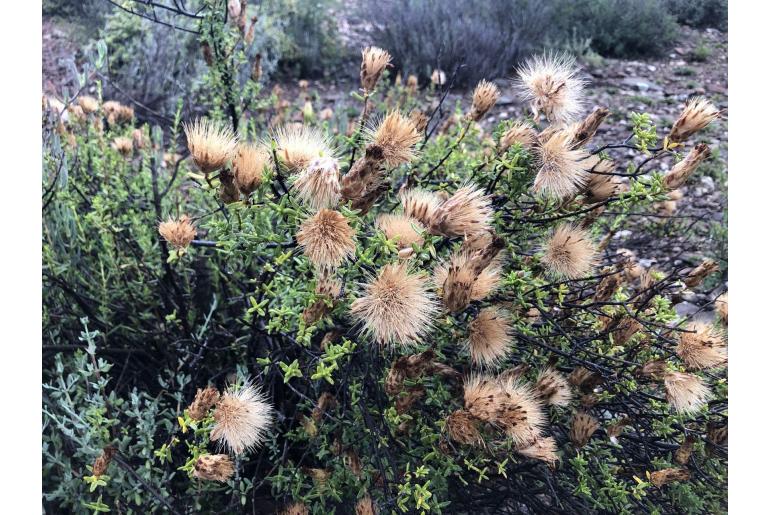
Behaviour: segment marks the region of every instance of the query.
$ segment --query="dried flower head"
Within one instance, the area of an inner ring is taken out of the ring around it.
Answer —
[[[477,365],[493,367],[499,364],[512,350],[512,328],[510,322],[510,314],[497,307],[488,307],[481,310],[477,316],[469,325],[469,338],[467,344],[472,362]]]
[[[595,432],[600,426],[596,418],[584,412],[578,412],[573,416],[571,429],[569,434],[570,439],[577,448],[585,446]]]
[[[236,154],[232,161],[232,165],[235,183],[238,188],[243,194],[247,196],[256,190],[262,182],[265,169],[269,167],[271,162],[270,154],[265,147],[242,143],[238,145]]]
[[[698,411],[707,401],[711,395],[709,388],[699,376],[692,374],[673,371],[665,372],[664,383],[666,391],[666,397],[670,405],[679,413],[692,413]]]
[[[413,245],[421,246],[424,240],[422,234],[426,228],[416,219],[400,214],[382,214],[376,219],[376,224],[385,234],[389,240],[395,240],[399,249],[408,249]]]
[[[161,236],[174,247],[178,249],[184,248],[188,246],[196,236],[196,230],[189,217],[184,215],[177,219],[169,218],[168,220],[159,224],[158,229]]]
[[[560,460],[556,452],[558,448],[555,439],[552,437],[539,437],[531,445],[517,449],[518,453],[526,457],[543,461],[552,467]]]
[[[728,292],[723,292],[715,301],[715,309],[721,320],[726,327],[728,324]]]
[[[232,477],[235,471],[234,465],[229,455],[225,454],[207,455],[200,455],[194,465],[194,470],[193,475],[197,478],[205,480],[214,481],[225,482]]]
[[[613,340],[616,345],[624,345],[628,340],[642,329],[642,324],[634,318],[630,316],[623,316],[612,329]]]
[[[280,514],[281,515],[309,515],[310,512],[308,508],[304,503],[300,502],[295,502],[284,507]]]
[[[85,113],[90,114],[95,112],[99,110],[99,105],[98,100],[93,97],[84,95],[78,97],[78,105],[82,108]]]
[[[432,234],[438,234],[450,237],[470,235],[480,232],[489,230],[492,217],[492,210],[490,198],[483,190],[470,183],[459,188],[451,197],[436,208],[430,220],[428,228]]]
[[[591,140],[604,120],[610,113],[609,109],[602,107],[598,107],[588,115],[585,119],[575,126],[572,139],[572,148],[578,148],[583,146]]]
[[[102,108],[107,117],[108,123],[112,125],[123,123],[128,123],[132,121],[134,117],[134,111],[132,107],[124,105],[116,101],[107,101],[103,103]]]
[[[101,453],[96,459],[93,464],[92,469],[92,475],[97,477],[101,476],[105,474],[114,456],[117,452],[116,448],[110,445],[109,445],[103,449]]]
[[[117,137],[112,141],[111,147],[118,152],[124,157],[128,157],[133,151],[133,139],[126,137]]]
[[[187,139],[188,148],[197,167],[205,174],[211,173],[223,167],[235,155],[237,148],[237,138],[229,127],[225,127],[212,120],[204,119],[197,119],[193,122],[184,124],[184,129]]]
[[[572,401],[572,395],[567,378],[563,374],[550,367],[541,371],[535,383],[534,390],[535,394],[543,403],[558,406],[566,406]]]
[[[685,285],[689,288],[694,288],[701,284],[704,279],[711,274],[719,271],[719,265],[715,260],[707,258],[703,260],[703,262],[689,272],[688,273],[684,280]]]
[[[385,265],[376,277],[364,286],[364,294],[355,300],[351,306],[351,315],[363,325],[364,331],[374,338],[379,344],[409,344],[425,335],[432,326],[437,307],[433,294],[429,292],[425,275],[409,273],[406,263]]]
[[[529,148],[533,146],[537,139],[537,134],[534,129],[529,123],[516,121],[503,134],[500,139],[500,150],[506,150],[517,143],[524,147]]]
[[[723,334],[712,325],[699,322],[693,322],[687,328],[688,332],[680,333],[679,343],[676,349],[676,353],[690,369],[703,369],[723,365],[727,360],[726,342]]]
[[[669,141],[678,143],[686,140],[695,133],[703,129],[720,115],[719,110],[708,100],[702,97],[692,97],[686,104],[684,109],[674,124],[668,136]]]
[[[524,99],[528,101],[536,119],[542,112],[551,123],[565,124],[573,122],[580,112],[582,108],[583,101],[582,97],[584,81],[578,77],[578,72],[573,58],[563,54],[548,54],[530,59],[518,70],[519,78],[518,85],[522,91]]]
[[[690,151],[686,157],[675,165],[664,175],[663,182],[664,186],[670,190],[674,190],[682,186],[692,174],[702,161],[709,157],[711,152],[708,146],[703,143],[699,143]]]
[[[684,481],[689,480],[690,476],[689,470],[682,468],[669,468],[655,471],[650,474],[650,482],[654,485],[659,488],[673,482]]]
[[[298,244],[303,248],[305,256],[317,267],[328,267],[335,268],[339,266],[345,258],[355,255],[356,246],[354,238],[356,232],[349,224],[347,219],[339,212],[327,209],[321,209],[314,215],[303,222],[296,236]]]
[[[204,389],[197,389],[196,395],[193,401],[189,406],[187,411],[190,419],[197,421],[204,419],[208,413],[209,409],[215,405],[219,399],[220,395],[217,389],[211,386],[209,386]]]
[[[418,220],[425,226],[429,224],[436,210],[442,201],[434,192],[418,188],[404,190],[398,195],[403,208],[404,215]]]
[[[334,157],[335,154],[327,137],[322,134],[319,130],[301,125],[282,126],[275,130],[273,136],[277,148],[276,153],[278,158],[291,173],[302,173],[312,161],[320,157]]]
[[[392,58],[388,52],[378,47],[370,46],[362,49],[362,58],[360,72],[361,87],[366,91],[372,91],[375,87],[386,67],[390,66]]]
[[[556,131],[536,147],[536,155],[535,160],[538,171],[533,186],[534,191],[541,194],[561,199],[575,195],[585,186],[589,178],[588,171],[593,163],[589,158],[588,153],[581,149],[574,149],[570,147],[571,135],[566,131]]]
[[[369,494],[365,494],[362,498],[357,501],[355,508],[355,515],[376,515],[377,512],[375,508],[374,502]]]
[[[591,169],[586,189],[586,201],[590,204],[600,202],[608,199],[618,193],[619,187],[619,180],[616,175],[612,175],[615,171],[615,163],[609,160],[601,160]]]
[[[577,279],[585,276],[592,270],[596,253],[596,248],[587,231],[567,224],[563,224],[556,228],[544,248],[543,262],[553,275],[570,279]]]
[[[234,384],[229,386],[216,405],[214,416],[215,423],[210,436],[212,441],[220,441],[236,454],[240,454],[245,451],[260,446],[273,422],[273,407],[268,403],[264,394],[257,389],[252,383],[248,381],[240,387]]]
[[[414,146],[422,139],[412,120],[397,111],[390,111],[376,127],[368,127],[366,132],[369,145],[377,148],[388,166],[393,167],[410,162],[415,156]]]
[[[411,110],[409,114],[409,118],[412,122],[419,133],[424,133],[426,129],[429,122],[429,118],[427,114],[420,110],[415,108]]]
[[[445,422],[445,429],[449,438],[453,441],[463,445],[481,446],[483,443],[482,437],[477,426],[478,421],[468,412],[464,410],[456,410],[449,415]]]
[[[433,279],[434,283],[439,290],[439,294],[447,304],[446,293],[443,288],[450,276],[450,269],[456,269],[452,271],[452,281],[464,284],[470,282],[470,294],[469,301],[478,301],[482,300],[488,296],[499,286],[501,279],[501,270],[499,261],[494,262],[473,279],[470,274],[468,262],[471,257],[468,253],[461,252],[453,254],[448,262],[441,262],[434,268]]]
[[[474,121],[478,121],[495,105],[501,94],[499,88],[493,83],[483,80],[477,84],[473,94],[472,109],[468,114],[468,118]]]
[[[335,157],[319,157],[310,162],[306,170],[299,175],[291,186],[297,193],[297,198],[312,209],[335,208],[340,201],[341,193],[339,162]]]
[[[413,94],[417,92],[419,85],[418,81],[418,77],[416,75],[410,74],[407,78],[406,85],[407,89]]]

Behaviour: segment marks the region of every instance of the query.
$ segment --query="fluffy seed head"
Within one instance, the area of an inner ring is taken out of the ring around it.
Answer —
[[[211,441],[222,440],[222,444],[237,454],[261,445],[273,421],[273,408],[267,401],[265,396],[250,381],[241,386],[230,385],[217,403],[214,413],[215,424],[211,432]]]
[[[468,412],[464,410],[456,410],[447,417],[445,424],[445,428],[450,439],[455,442],[465,445],[480,446],[483,442],[482,437],[477,427],[477,420]]]
[[[369,144],[379,148],[384,160],[388,166],[393,167],[410,162],[415,156],[414,146],[420,141],[421,137],[413,121],[397,111],[390,111],[375,128],[367,128],[367,137]]]
[[[398,195],[403,208],[404,215],[408,217],[416,219],[426,226],[429,224],[436,210],[442,201],[434,192],[419,188],[412,188],[414,189],[404,190]]]
[[[232,163],[234,176],[236,185],[241,192],[247,196],[256,190],[262,181],[265,168],[269,167],[271,161],[269,152],[263,147],[244,143],[240,143]]]
[[[280,514],[281,515],[309,515],[310,512],[308,507],[304,503],[300,502],[295,502],[284,507]]]
[[[540,437],[535,440],[533,444],[516,450],[518,453],[526,457],[546,462],[548,465],[553,467],[559,460],[559,458],[556,452],[558,448],[555,439],[552,437]]]
[[[708,100],[702,97],[695,97],[686,103],[686,106],[673,126],[668,136],[669,140],[673,142],[682,142],[686,140],[695,133],[703,129],[720,115],[719,110]]]
[[[113,141],[111,145],[113,149],[120,153],[124,157],[128,157],[133,151],[133,139],[126,137],[116,137]]]
[[[337,159],[333,157],[319,157],[310,162],[306,170],[300,174],[291,187],[296,191],[298,199],[312,209],[334,208],[338,205],[341,195],[339,164]]]
[[[368,493],[366,495],[357,501],[355,508],[355,515],[375,515],[376,513],[375,506],[371,497]]]
[[[219,399],[220,395],[217,389],[209,385],[206,389],[197,389],[196,395],[193,401],[188,408],[188,415],[192,420],[199,421],[206,417],[210,408],[216,404]]]
[[[428,281],[423,274],[410,274],[405,263],[385,265],[376,278],[364,286],[364,294],[351,304],[351,315],[363,325],[364,330],[381,345],[401,343],[407,345],[424,336],[431,328],[437,309],[435,298],[429,291],[427,285]]]
[[[413,244],[422,245],[424,240],[422,234],[425,229],[423,225],[416,219],[404,215],[396,214],[382,214],[377,219],[376,224],[385,234],[389,240],[396,240],[397,244],[400,249],[406,249],[411,248]]]
[[[579,448],[585,446],[593,434],[600,426],[596,418],[584,412],[577,412],[572,419],[572,424],[569,435],[571,440],[575,446]]]
[[[477,365],[492,367],[498,364],[512,351],[512,328],[509,320],[510,314],[496,307],[488,307],[481,310],[478,315],[469,325],[469,338],[467,344],[472,362]]]
[[[720,270],[717,262],[708,258],[702,261],[699,265],[690,271],[684,279],[685,285],[689,288],[694,288],[701,284],[702,281],[708,276]]]
[[[611,112],[607,109],[602,107],[598,107],[585,118],[574,128],[572,140],[572,147],[577,148],[582,147],[592,139],[596,133],[599,127],[604,120]]]
[[[113,125],[123,123],[128,123],[132,121],[134,117],[134,111],[132,107],[124,105],[116,101],[108,101],[103,104],[102,109],[107,116],[108,124]]]
[[[522,91],[523,96],[529,103],[536,119],[542,113],[551,123],[565,124],[573,122],[581,111],[583,102],[582,94],[584,85],[584,81],[578,77],[578,72],[573,58],[563,54],[550,54],[534,57],[526,62],[518,71],[519,79],[517,84]]]
[[[453,280],[461,283],[470,282],[470,301],[480,301],[487,297],[499,286],[501,279],[501,269],[499,260],[495,260],[491,265],[487,267],[473,280],[469,272],[469,267],[468,262],[470,258],[468,253],[461,252],[453,254],[449,261],[440,263],[434,268],[433,280],[440,294],[445,301],[446,293],[443,289],[446,282],[449,277],[450,268],[456,268],[457,272],[453,272],[454,275]]]
[[[499,88],[493,83],[483,80],[477,84],[473,94],[472,108],[468,116],[472,121],[478,121],[495,105],[501,94]]]
[[[301,125],[290,125],[276,129],[273,136],[277,146],[276,155],[291,173],[302,173],[314,159],[321,157],[334,157],[335,154],[327,137],[322,134],[319,130]]]
[[[362,58],[360,72],[361,87],[366,91],[372,91],[375,87],[386,67],[390,65],[392,58],[388,52],[378,47],[370,46],[362,49]]]
[[[215,455],[202,455],[195,461],[193,475],[200,479],[214,481],[225,482],[232,477],[235,471],[234,465],[228,454],[217,454]]]
[[[572,399],[572,395],[567,378],[562,374],[554,369],[549,367],[541,371],[536,381],[534,388],[535,394],[543,403],[558,406],[567,406]]]
[[[693,374],[671,371],[665,374],[664,379],[664,383],[666,391],[666,397],[670,405],[679,413],[693,413],[699,410],[707,401],[710,397],[711,393],[708,387],[699,376]]]
[[[592,164],[586,151],[579,149],[572,149],[570,145],[571,137],[570,133],[566,131],[556,131],[536,147],[536,164],[538,171],[533,186],[534,192],[562,199],[576,194],[585,186],[589,179],[588,170]]]
[[[614,175],[608,175],[615,171],[615,164],[609,160],[602,160],[592,167],[586,189],[586,199],[588,203],[596,203],[608,199],[616,194],[619,188],[619,179]]]
[[[663,182],[665,187],[670,190],[674,190],[682,186],[692,174],[702,161],[709,157],[711,152],[707,144],[699,143],[690,151],[686,157],[675,165],[664,175]]]
[[[322,209],[314,215],[303,222],[296,236],[298,244],[303,248],[305,256],[316,266],[322,268],[337,268],[346,257],[352,257],[355,253],[356,245],[354,239],[355,231],[349,224],[346,218],[339,212],[327,209]]]
[[[211,173],[223,167],[235,155],[237,148],[237,138],[229,127],[223,126],[212,120],[199,118],[192,122],[184,124],[184,129],[187,139],[188,148],[197,167],[204,173]]]
[[[545,254],[542,261],[553,275],[570,279],[577,279],[585,276],[592,270],[596,253],[595,246],[587,231],[565,224],[558,227],[544,247]]]
[[[725,325],[728,325],[728,294],[729,293],[725,292],[718,297],[715,302],[715,309],[720,318]]]
[[[500,139],[500,146],[501,150],[505,150],[517,143],[527,148],[532,147],[536,141],[537,135],[531,125],[525,122],[519,122],[517,121],[512,124],[503,134]]]
[[[78,96],[78,105],[82,108],[85,113],[90,114],[96,112],[99,108],[99,104],[97,100],[93,97],[89,96]]]
[[[727,361],[726,343],[723,334],[711,325],[700,322],[694,322],[687,327],[689,332],[681,332],[679,342],[676,350],[677,354],[690,369],[701,369],[714,367],[722,365]]]
[[[161,222],[158,227],[158,231],[163,238],[173,246],[178,249],[187,247],[196,236],[196,230],[189,218],[185,214],[178,219],[174,219],[170,217],[167,221]]]
[[[489,196],[485,194],[483,190],[470,183],[461,187],[447,200],[436,208],[428,227],[431,233],[450,237],[470,235],[489,230],[492,217],[492,210]]]

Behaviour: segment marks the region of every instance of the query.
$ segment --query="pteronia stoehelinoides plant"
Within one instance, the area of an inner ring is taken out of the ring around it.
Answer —
[[[293,122],[284,92],[274,91],[269,117],[244,109],[235,124],[218,110],[184,125],[188,159],[173,161],[190,173],[172,204],[166,201],[157,232],[172,250],[163,255],[163,326],[186,383],[155,467],[176,465],[173,488],[187,480],[197,509],[238,510],[241,502],[257,512],[301,513],[470,512],[588,513],[715,510],[723,500],[704,486],[724,481],[726,430],[727,293],[715,302],[718,318],[712,324],[677,316],[670,300],[701,284],[718,269],[714,262],[655,270],[614,238],[631,211],[657,213],[657,203],[675,202],[710,151],[696,136],[720,113],[707,99],[692,99],[662,141],[642,114],[632,120],[629,137],[621,143],[601,141],[610,111],[602,105],[589,109],[586,81],[572,58],[554,54],[535,57],[521,66],[512,85],[483,80],[454,113],[448,112],[436,84],[427,93],[435,103],[422,112],[416,76],[403,85],[389,76],[392,58],[385,50],[370,46],[363,51],[360,73],[361,112],[339,123],[340,112],[311,117],[302,98],[303,122]],[[524,118],[488,125],[488,117],[505,87],[513,88],[524,102]],[[124,111],[85,98],[79,103],[86,121],[100,113],[127,124]],[[118,147],[111,150],[125,167],[151,151]],[[203,297],[203,315],[184,309]]]

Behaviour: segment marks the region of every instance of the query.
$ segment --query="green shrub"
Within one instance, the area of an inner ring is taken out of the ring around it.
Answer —
[[[666,0],[667,6],[670,11],[676,18],[678,22],[687,25],[699,28],[712,27],[726,32],[728,25],[728,0]]]

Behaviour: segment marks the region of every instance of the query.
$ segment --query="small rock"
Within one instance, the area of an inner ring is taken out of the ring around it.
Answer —
[[[630,237],[632,235],[632,231],[628,230],[619,230],[613,237],[613,239],[622,239]]]
[[[683,317],[687,317],[697,312],[699,308],[694,304],[684,301],[674,306],[674,309],[678,316]]]
[[[714,180],[712,177],[708,176],[702,176],[700,180],[700,181],[704,188],[705,188],[710,192],[714,191],[715,183],[714,185]]]

